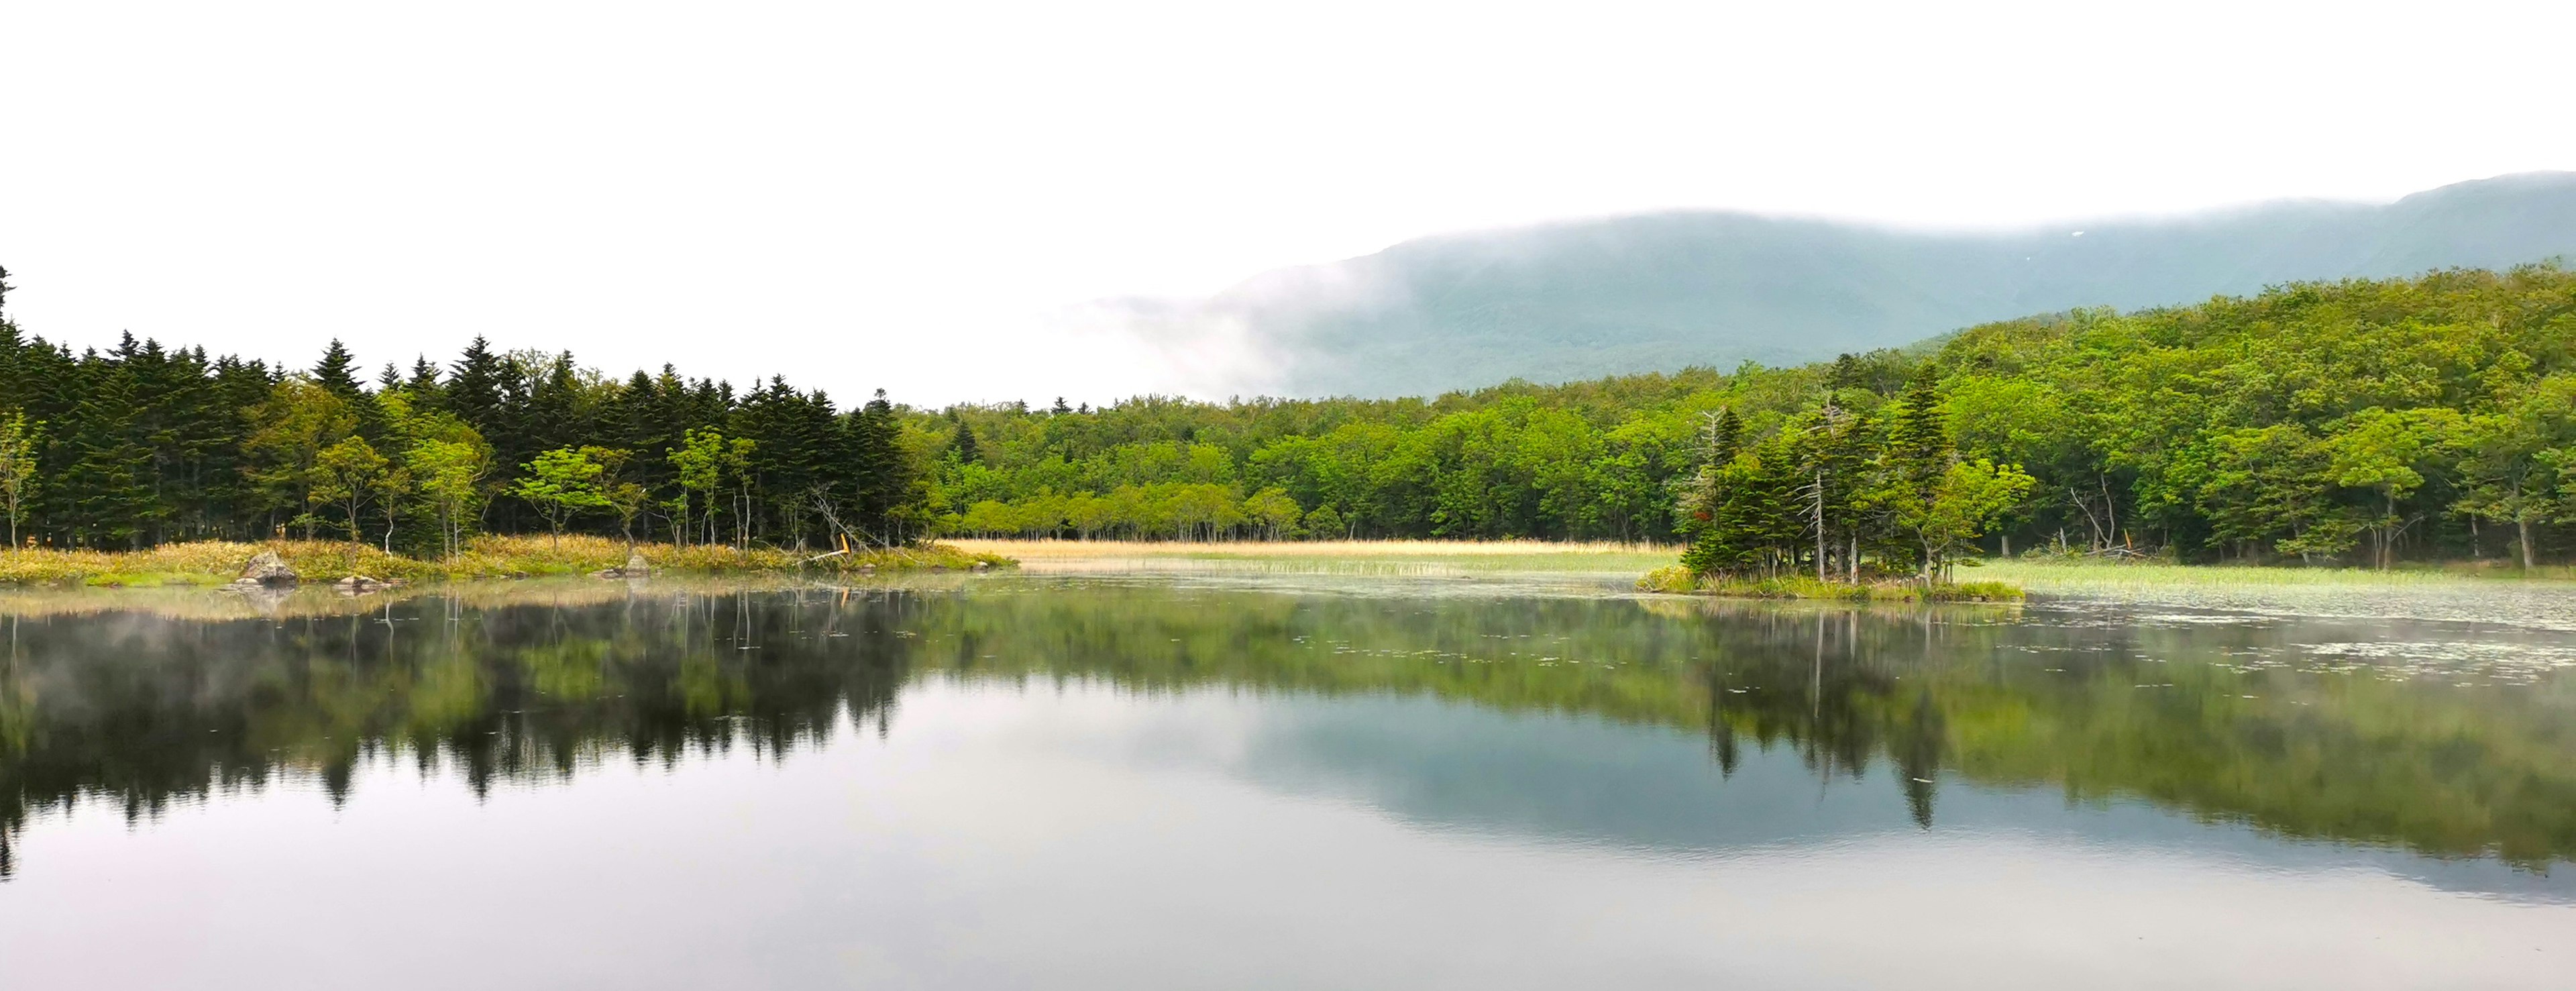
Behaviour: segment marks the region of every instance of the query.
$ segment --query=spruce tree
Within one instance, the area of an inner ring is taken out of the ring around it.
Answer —
[[[879,543],[901,543],[905,538],[902,529],[912,481],[908,463],[900,446],[900,429],[885,391],[880,388],[866,405],[849,418],[851,458],[855,468],[854,484],[860,523]]]
[[[318,361],[312,372],[313,380],[319,385],[353,404],[364,394],[354,375],[354,357],[339,339],[335,338],[330,341],[323,357]]]
[[[417,357],[408,377],[402,384],[403,389],[410,395],[415,408],[420,411],[443,411],[445,407],[439,367],[424,355]]]
[[[137,397],[131,370],[122,362],[92,354],[85,358],[87,390],[73,417],[77,432],[71,439],[73,459],[58,485],[70,530],[79,544],[106,549],[139,548],[154,518],[149,477],[144,471],[151,457],[136,436]]]
[[[503,425],[500,421],[506,365],[491,351],[485,338],[478,335],[471,342],[455,364],[445,390],[448,410],[484,436],[497,442]]]

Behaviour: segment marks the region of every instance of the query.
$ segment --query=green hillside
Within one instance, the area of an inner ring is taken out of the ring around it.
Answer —
[[[1243,323],[1286,367],[1286,393],[1297,395],[1419,396],[1517,378],[1549,382],[1753,360],[1780,366],[1903,344],[1963,326],[2082,307],[2142,308],[2254,293],[2288,281],[2390,277],[2450,267],[2498,268],[2576,253],[2576,173],[2534,173],[2456,184],[2380,205],[2298,201],[2170,220],[2104,220],[2005,233],[1938,233],[1720,212],[1673,212],[1420,239],[1363,258],[1261,275],[1202,304],[1209,315]]]
[[[1746,451],[1769,450],[1805,477],[1819,460],[1856,485],[1897,467],[1876,454],[1909,429],[1941,432],[1957,458],[2018,466],[2036,480],[2002,526],[1982,535],[1989,550],[2055,545],[2107,554],[2174,552],[2184,559],[2363,563],[2452,558],[2562,559],[2576,514],[2576,272],[2541,264],[2504,271],[2454,270],[2400,279],[2297,283],[2250,296],[2120,314],[2105,307],[1984,324],[1937,339],[1792,367],[1699,368],[1550,385],[1517,382],[1426,399],[1255,400],[1220,404],[1144,398],[1101,410],[1038,411],[1008,405],[910,413],[904,424],[939,530],[970,534],[1173,536],[1539,537],[1671,540],[1699,535],[1683,506],[1709,460],[1712,417],[1728,410]],[[1838,487],[1835,526],[1869,520],[1870,500]],[[1800,444],[1825,418],[1845,444]],[[1884,560],[1865,528],[1836,534]]]

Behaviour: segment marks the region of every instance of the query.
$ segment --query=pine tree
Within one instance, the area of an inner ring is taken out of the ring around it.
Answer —
[[[893,544],[905,541],[906,510],[911,503],[913,483],[909,464],[900,446],[900,429],[885,391],[880,388],[865,406],[851,415],[847,424],[859,524],[881,543]]]
[[[1910,379],[1898,402],[1889,426],[1888,451],[1891,465],[1908,485],[1927,485],[1947,468],[1953,456],[1953,448],[1932,369],[1927,366]]]
[[[355,403],[364,393],[354,375],[354,357],[339,339],[335,338],[329,342],[324,355],[317,363],[312,372],[314,382],[345,400]]]
[[[93,354],[84,357],[86,392],[73,417],[77,432],[71,439],[72,462],[62,474],[58,488],[67,525],[76,542],[93,547],[113,549],[140,547],[155,516],[146,468],[150,454],[135,436],[137,397],[132,374],[126,363]]]
[[[327,391],[343,400],[357,417],[357,434],[374,442],[384,442],[389,431],[389,424],[382,409],[364,389],[355,376],[355,360],[343,343],[335,338],[329,344],[324,355],[317,363],[311,373],[313,381]]]
[[[479,335],[471,341],[455,365],[446,387],[447,409],[487,438],[497,439],[503,424],[500,419],[506,370],[501,359],[490,350],[486,339]]]
[[[424,412],[445,410],[444,394],[438,365],[423,355],[417,357],[407,379],[403,382],[402,387],[411,396],[415,409]]]

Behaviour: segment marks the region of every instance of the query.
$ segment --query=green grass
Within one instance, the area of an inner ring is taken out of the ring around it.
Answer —
[[[1636,583],[1640,591],[1741,598],[1879,602],[2009,602],[2024,599],[2023,589],[2009,583],[1997,581],[1944,582],[1927,585],[1912,580],[1861,583],[1829,582],[1803,576],[1788,576],[1759,579],[1693,575],[1683,566],[1671,565],[1651,572]]]

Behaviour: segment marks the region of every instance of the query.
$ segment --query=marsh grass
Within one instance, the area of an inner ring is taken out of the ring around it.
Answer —
[[[0,584],[80,584],[100,586],[217,585],[233,580],[260,550],[274,550],[307,581],[332,581],[355,574],[385,579],[417,580],[438,575],[437,568],[423,561],[384,553],[373,546],[339,541],[286,541],[259,544],[221,541],[169,544],[145,550],[122,552],[25,548],[0,551]]]
[[[622,540],[586,535],[567,535],[559,539],[540,536],[487,536],[475,538],[456,556],[435,562],[385,553],[374,546],[341,541],[191,542],[125,552],[43,549],[0,550],[0,584],[127,587],[220,585],[232,581],[261,550],[275,550],[305,582],[326,583],[357,574],[383,580],[419,581],[452,578],[530,577],[586,574],[623,565],[629,548]],[[778,549],[642,544],[636,547],[654,569],[697,574],[799,572],[830,574],[870,567],[882,570],[968,570],[979,564],[1009,568],[1010,559],[939,544],[824,557]]]
[[[1871,602],[1967,602],[1988,603],[2021,601],[2025,595],[2019,587],[2000,581],[1945,582],[1928,585],[1910,580],[1860,583],[1829,582],[1799,575],[1757,579],[1693,575],[1685,566],[1673,565],[1651,571],[1636,583],[1640,591],[1736,598]]]

